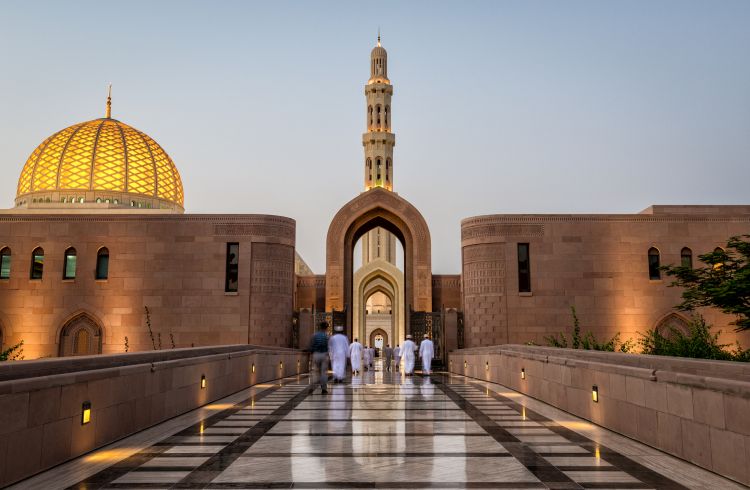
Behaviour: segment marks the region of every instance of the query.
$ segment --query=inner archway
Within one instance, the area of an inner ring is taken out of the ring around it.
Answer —
[[[352,328],[353,336],[364,340],[369,338],[369,333],[378,326],[389,332],[389,341],[396,343],[398,339],[402,342],[405,335],[406,315],[404,296],[404,282],[403,273],[395,265],[383,262],[376,264],[372,263],[360,269],[354,273],[353,320]],[[374,294],[379,294],[387,298],[391,306],[389,311],[390,315],[380,315],[376,312],[367,312],[367,301]],[[390,319],[388,325],[374,325],[384,321],[386,316]],[[376,313],[374,317],[370,317],[372,313]],[[370,321],[377,318],[378,320]]]
[[[369,345],[379,351],[381,351],[385,346],[389,344],[389,338],[387,332],[381,329],[376,329],[370,334],[370,338]]]
[[[341,208],[332,221],[328,231],[326,249],[326,311],[346,311],[346,331],[351,337],[353,325],[353,298],[355,294],[353,286],[353,256],[354,246],[362,235],[373,229],[380,227],[393,234],[402,244],[404,251],[404,306],[417,311],[431,311],[432,305],[431,246],[429,229],[420,212],[410,203],[393,192],[376,187],[359,195]],[[405,332],[409,332],[409,315],[405,315]]]

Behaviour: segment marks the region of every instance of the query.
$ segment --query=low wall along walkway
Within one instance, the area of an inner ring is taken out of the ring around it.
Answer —
[[[7,362],[0,365],[0,488],[161,422],[256,384],[306,372],[308,367],[308,354],[294,350],[241,345],[182,349],[122,354]],[[85,408],[91,408],[86,422]]]
[[[690,359],[517,345],[455,350],[448,355],[450,372],[501,384],[607,428],[745,484],[750,484],[750,363]]]

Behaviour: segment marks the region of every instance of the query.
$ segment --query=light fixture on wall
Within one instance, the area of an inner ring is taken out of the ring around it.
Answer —
[[[201,375],[200,383],[200,387],[201,389],[205,389],[207,385],[206,375]]]
[[[280,361],[279,364],[279,369],[283,371],[283,361]]]
[[[489,371],[490,365],[489,367],[489,363],[490,362],[486,361],[485,370],[488,371]]]
[[[255,364],[252,364],[251,371],[253,373],[255,373]]]
[[[465,370],[468,366],[468,365],[467,361],[464,361],[464,368]]]
[[[87,401],[86,401],[82,403],[81,425],[85,425],[89,423],[91,420],[91,402]]]
[[[524,380],[526,379],[526,375],[525,368],[522,368],[521,371],[521,379]]]
[[[592,400],[594,403],[598,403],[599,401],[599,396],[598,387],[597,385],[593,385],[592,388]]]

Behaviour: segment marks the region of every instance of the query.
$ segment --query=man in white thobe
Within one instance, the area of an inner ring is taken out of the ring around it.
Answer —
[[[415,362],[415,352],[417,349],[416,345],[413,341],[411,335],[407,335],[406,340],[402,349],[402,353],[404,361],[404,371],[407,376],[411,376],[413,373]]]
[[[333,375],[333,383],[343,383],[346,376],[346,363],[349,352],[349,345],[347,337],[343,333],[343,326],[335,326],[335,334],[329,340],[329,353],[331,360]]]
[[[355,339],[353,343],[349,347],[349,354],[350,360],[352,367],[352,371],[353,375],[359,375],[361,368],[361,361],[363,348],[362,344],[358,342],[358,339]]]
[[[368,345],[364,350],[364,361],[365,369],[367,370],[371,370],[372,360],[372,350]]]
[[[434,347],[433,343],[429,338],[427,334],[425,334],[419,348],[419,355],[422,360],[422,370],[423,374],[427,375],[431,374],[431,362],[434,356]]]
[[[395,369],[396,372],[400,371],[401,353],[401,349],[399,345],[397,344],[395,348],[393,350]]]

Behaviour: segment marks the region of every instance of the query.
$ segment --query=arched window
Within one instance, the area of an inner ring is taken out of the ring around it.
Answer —
[[[59,356],[71,356],[99,354],[102,352],[102,334],[101,327],[91,318],[87,314],[82,313],[69,320],[63,327],[60,334]]]
[[[379,105],[376,106],[377,117],[376,122],[377,120],[377,126],[380,127],[381,123],[381,106]]]
[[[389,128],[389,121],[390,107],[391,106],[387,105],[385,107],[385,124],[386,128]]]
[[[102,199],[99,197],[97,197],[95,201],[97,203],[102,203]]]
[[[386,159],[385,178],[386,181],[389,181],[390,160],[391,159]]]
[[[31,279],[42,279],[43,275],[44,256],[44,252],[42,248],[38,247],[32,252],[32,256],[30,276]]]
[[[376,180],[379,181],[381,180],[381,160],[379,157],[376,161]]]
[[[684,247],[681,251],[681,266],[685,267],[692,268],[692,251],[689,247]]]
[[[64,258],[63,275],[63,279],[75,279],[76,274],[77,256],[75,248],[71,247],[65,251]]]
[[[109,253],[107,247],[102,247],[97,253],[96,267],[95,278],[98,280],[104,280],[108,279]]]
[[[0,279],[9,279],[11,270],[11,252],[10,248],[6,247],[0,250]]]
[[[368,106],[369,125],[370,127],[373,126],[373,108],[370,104],[370,106]]]
[[[660,252],[655,248],[653,247],[648,250],[648,258],[649,280],[661,280],[660,261]]]

